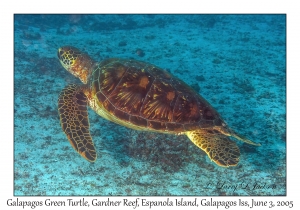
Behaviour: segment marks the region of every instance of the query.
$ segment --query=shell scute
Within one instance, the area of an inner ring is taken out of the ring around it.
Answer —
[[[111,94],[115,89],[118,85],[120,81],[123,77],[127,70],[125,66],[118,62],[113,62],[115,63],[110,63],[102,67],[100,64],[94,73],[95,82],[96,82],[99,88],[103,94],[107,96]]]
[[[146,97],[143,106],[141,110],[141,116],[142,116],[148,119],[153,120],[165,122],[172,122],[173,120],[173,111],[175,104],[176,98],[178,94],[172,85],[159,80],[156,80],[153,84]]]
[[[125,121],[129,121],[130,119],[130,115],[127,113],[121,110],[117,109],[115,109],[114,112],[114,116],[118,117],[120,119]]]
[[[149,119],[148,123],[148,127],[152,129],[158,130],[162,130],[162,131],[167,129],[166,124],[165,122],[154,121],[150,121]]]
[[[184,130],[188,130],[186,131],[198,129],[200,126],[199,127],[199,122],[194,122],[196,123],[188,123],[184,124]]]
[[[198,122],[201,120],[201,116],[200,111],[199,104],[194,96],[188,93],[184,94],[182,94],[178,97],[175,108],[174,109],[174,121],[177,122],[184,122],[191,123]]]
[[[106,93],[102,91],[106,96],[115,106],[124,111],[132,115],[139,115],[144,100],[151,87],[154,77],[149,74],[148,72],[139,70],[135,67],[129,67],[126,72],[118,83],[114,89],[110,94],[106,94]]]
[[[148,123],[146,119],[139,116],[131,116],[129,122],[134,124],[135,125],[145,127],[147,127],[147,123]]]
[[[167,125],[167,130],[175,132],[182,132],[184,129],[183,124],[179,123],[169,123],[165,124]]]
[[[110,113],[113,115],[114,115],[115,107],[110,101],[106,99],[103,103],[103,107]]]

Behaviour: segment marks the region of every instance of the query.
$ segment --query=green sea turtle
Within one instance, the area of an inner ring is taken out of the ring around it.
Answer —
[[[228,137],[231,136],[246,143],[259,146],[259,145],[236,133],[228,127],[213,107],[201,96],[180,79],[176,78],[166,71],[154,65],[145,62],[115,58],[107,59],[101,62],[96,62],[86,54],[71,46],[65,46],[58,49],[58,57],[63,67],[82,81],[85,85],[79,86],[72,84],[64,88],[60,94],[58,101],[58,107],[60,118],[61,126],[73,148],[82,156],[89,161],[94,162],[97,156],[89,129],[89,124],[87,106],[89,106],[98,114],[106,119],[129,128],[138,130],[172,134],[185,134],[194,144],[207,153],[210,159],[218,165],[223,167],[234,166],[238,164],[240,155],[239,147]]]

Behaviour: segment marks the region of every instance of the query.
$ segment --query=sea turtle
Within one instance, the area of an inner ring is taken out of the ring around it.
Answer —
[[[210,159],[220,166],[226,167],[238,165],[240,154],[238,146],[228,137],[230,136],[250,144],[260,146],[255,143],[236,133],[228,127],[214,108],[200,95],[181,80],[173,76],[168,72],[154,65],[140,61],[115,58],[106,59],[101,62],[96,62],[86,54],[71,46],[66,46],[58,49],[57,55],[63,67],[68,71],[80,79],[84,85],[80,86],[72,84],[64,88],[60,94],[58,101],[58,107],[60,118],[61,126],[73,148],[82,156],[89,161],[94,162],[97,156],[92,138],[90,134],[87,108],[87,104],[98,114],[106,119],[129,128],[138,130],[172,134],[185,134],[197,146],[206,152]]]

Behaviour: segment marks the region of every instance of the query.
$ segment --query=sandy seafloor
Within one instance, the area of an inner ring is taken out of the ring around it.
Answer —
[[[192,195],[196,196],[235,195],[286,195],[286,15],[15,15],[14,60],[14,195],[154,195]],[[77,154],[68,141],[60,126],[57,108],[57,100],[60,92],[67,84],[74,83],[80,84],[79,80],[63,69],[56,56],[57,48],[65,45],[72,45],[90,54],[94,59],[99,61],[111,57],[130,58],[149,62],[169,71],[189,84],[211,103],[218,111],[230,127],[263,146],[257,147],[237,141],[241,151],[240,161],[237,167],[223,168],[210,161],[206,154],[195,146],[187,137],[135,131],[120,126],[101,118],[89,109],[91,132],[99,157],[95,163],[90,163]],[[137,49],[141,49],[145,55],[137,54]]]

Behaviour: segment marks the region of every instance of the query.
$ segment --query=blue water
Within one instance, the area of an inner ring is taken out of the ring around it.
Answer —
[[[286,195],[286,15],[14,15],[14,192],[15,196],[24,195],[200,195]],[[169,71],[189,84],[205,98],[221,115],[231,128],[263,146],[255,147],[235,140],[241,151],[240,163],[235,167],[223,168],[210,161],[206,154],[195,146],[187,137],[135,131],[120,126],[101,118],[89,109],[91,132],[98,154],[98,160],[94,163],[87,162],[72,148],[61,128],[57,108],[57,101],[60,91],[69,83],[81,84],[79,80],[63,69],[56,56],[57,48],[65,45],[72,45],[86,52],[97,61],[112,57],[128,58],[149,62]]]

